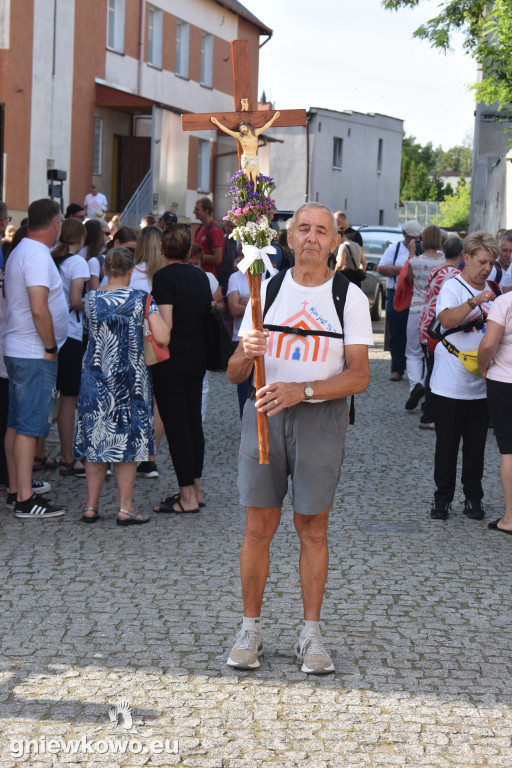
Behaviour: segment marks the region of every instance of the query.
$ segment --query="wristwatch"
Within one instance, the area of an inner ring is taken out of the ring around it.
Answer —
[[[475,309],[476,308],[476,304],[473,297],[471,297],[467,299],[467,301],[471,309]]]
[[[304,390],[305,398],[306,400],[310,400],[313,398],[314,392],[312,385],[308,382],[306,382],[305,385]]]
[[[54,347],[50,348],[45,348],[45,352],[48,354],[55,354],[58,352],[58,348],[56,344]]]

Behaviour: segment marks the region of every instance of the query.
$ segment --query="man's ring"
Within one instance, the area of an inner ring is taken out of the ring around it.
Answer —
[[[275,399],[274,400],[274,401],[276,405],[277,408],[279,405],[278,401]]]

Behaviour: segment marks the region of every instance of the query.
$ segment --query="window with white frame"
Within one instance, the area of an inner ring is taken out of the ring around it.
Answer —
[[[199,139],[198,158],[198,191],[208,193],[210,190],[210,141]]]
[[[103,122],[102,118],[96,117],[94,119],[94,134],[93,157],[93,175],[102,175],[102,134]]]
[[[333,139],[333,154],[332,167],[338,169],[342,169],[343,151],[343,139],[335,137]]]
[[[208,87],[212,87],[213,79],[213,35],[203,31],[201,41],[201,84]]]
[[[120,53],[124,53],[124,38],[125,16],[125,0],[108,0],[107,33],[107,47],[110,49]]]
[[[148,64],[158,68],[162,68],[162,48],[163,26],[163,15],[162,10],[150,5],[148,11],[148,39],[147,60]]]
[[[190,28],[188,23],[178,19],[177,26],[176,53],[176,66],[175,70],[178,75],[188,78],[189,68],[189,46]]]

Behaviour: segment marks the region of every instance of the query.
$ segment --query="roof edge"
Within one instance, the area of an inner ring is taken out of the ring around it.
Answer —
[[[221,5],[235,14],[258,27],[260,31],[260,34],[266,34],[272,37],[273,30],[265,25],[240,2],[237,0],[216,0],[217,4]]]

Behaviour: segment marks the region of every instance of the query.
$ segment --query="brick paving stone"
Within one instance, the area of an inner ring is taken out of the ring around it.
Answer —
[[[502,513],[498,452],[493,432],[489,432],[484,480],[486,520],[472,522],[462,514],[463,495],[459,486],[448,522],[429,520],[435,435],[418,429],[419,411],[405,412],[408,384],[389,383],[389,357],[382,349],[382,323],[374,325],[377,346],[371,354],[372,379],[368,392],[356,397],[356,424],[348,430],[346,458],[329,525],[330,567],[323,612],[324,639],[336,665],[335,675],[309,679],[301,671],[293,652],[301,622],[298,548],[289,497],[284,502],[282,523],[272,546],[270,575],[261,618],[265,652],[260,669],[249,674],[227,667],[225,661],[240,623],[242,605],[237,561],[245,517],[237,501],[236,474],[239,427],[236,392],[222,374],[210,374],[210,394],[205,429],[207,447],[204,486],[207,505],[197,516],[154,515],[147,527],[120,529],[115,525],[117,502],[114,477],[107,479],[101,501],[102,521],[91,527],[80,523],[86,480],[40,473],[53,484],[51,495],[67,506],[66,517],[52,521],[18,521],[0,500],[1,581],[0,604],[0,768],[66,766],[105,768],[143,766],[206,768],[328,768],[406,766],[417,768],[508,768],[512,765],[511,602],[508,574],[510,542],[487,529],[486,522]],[[12,754],[18,739],[140,739],[145,746],[155,739],[180,740],[180,754]],[[158,460],[160,479],[136,479],[135,504],[145,511],[178,486],[163,443]],[[132,705],[134,725],[131,732],[109,722],[109,707],[123,700]],[[59,456],[55,426],[48,441],[50,455]]]

